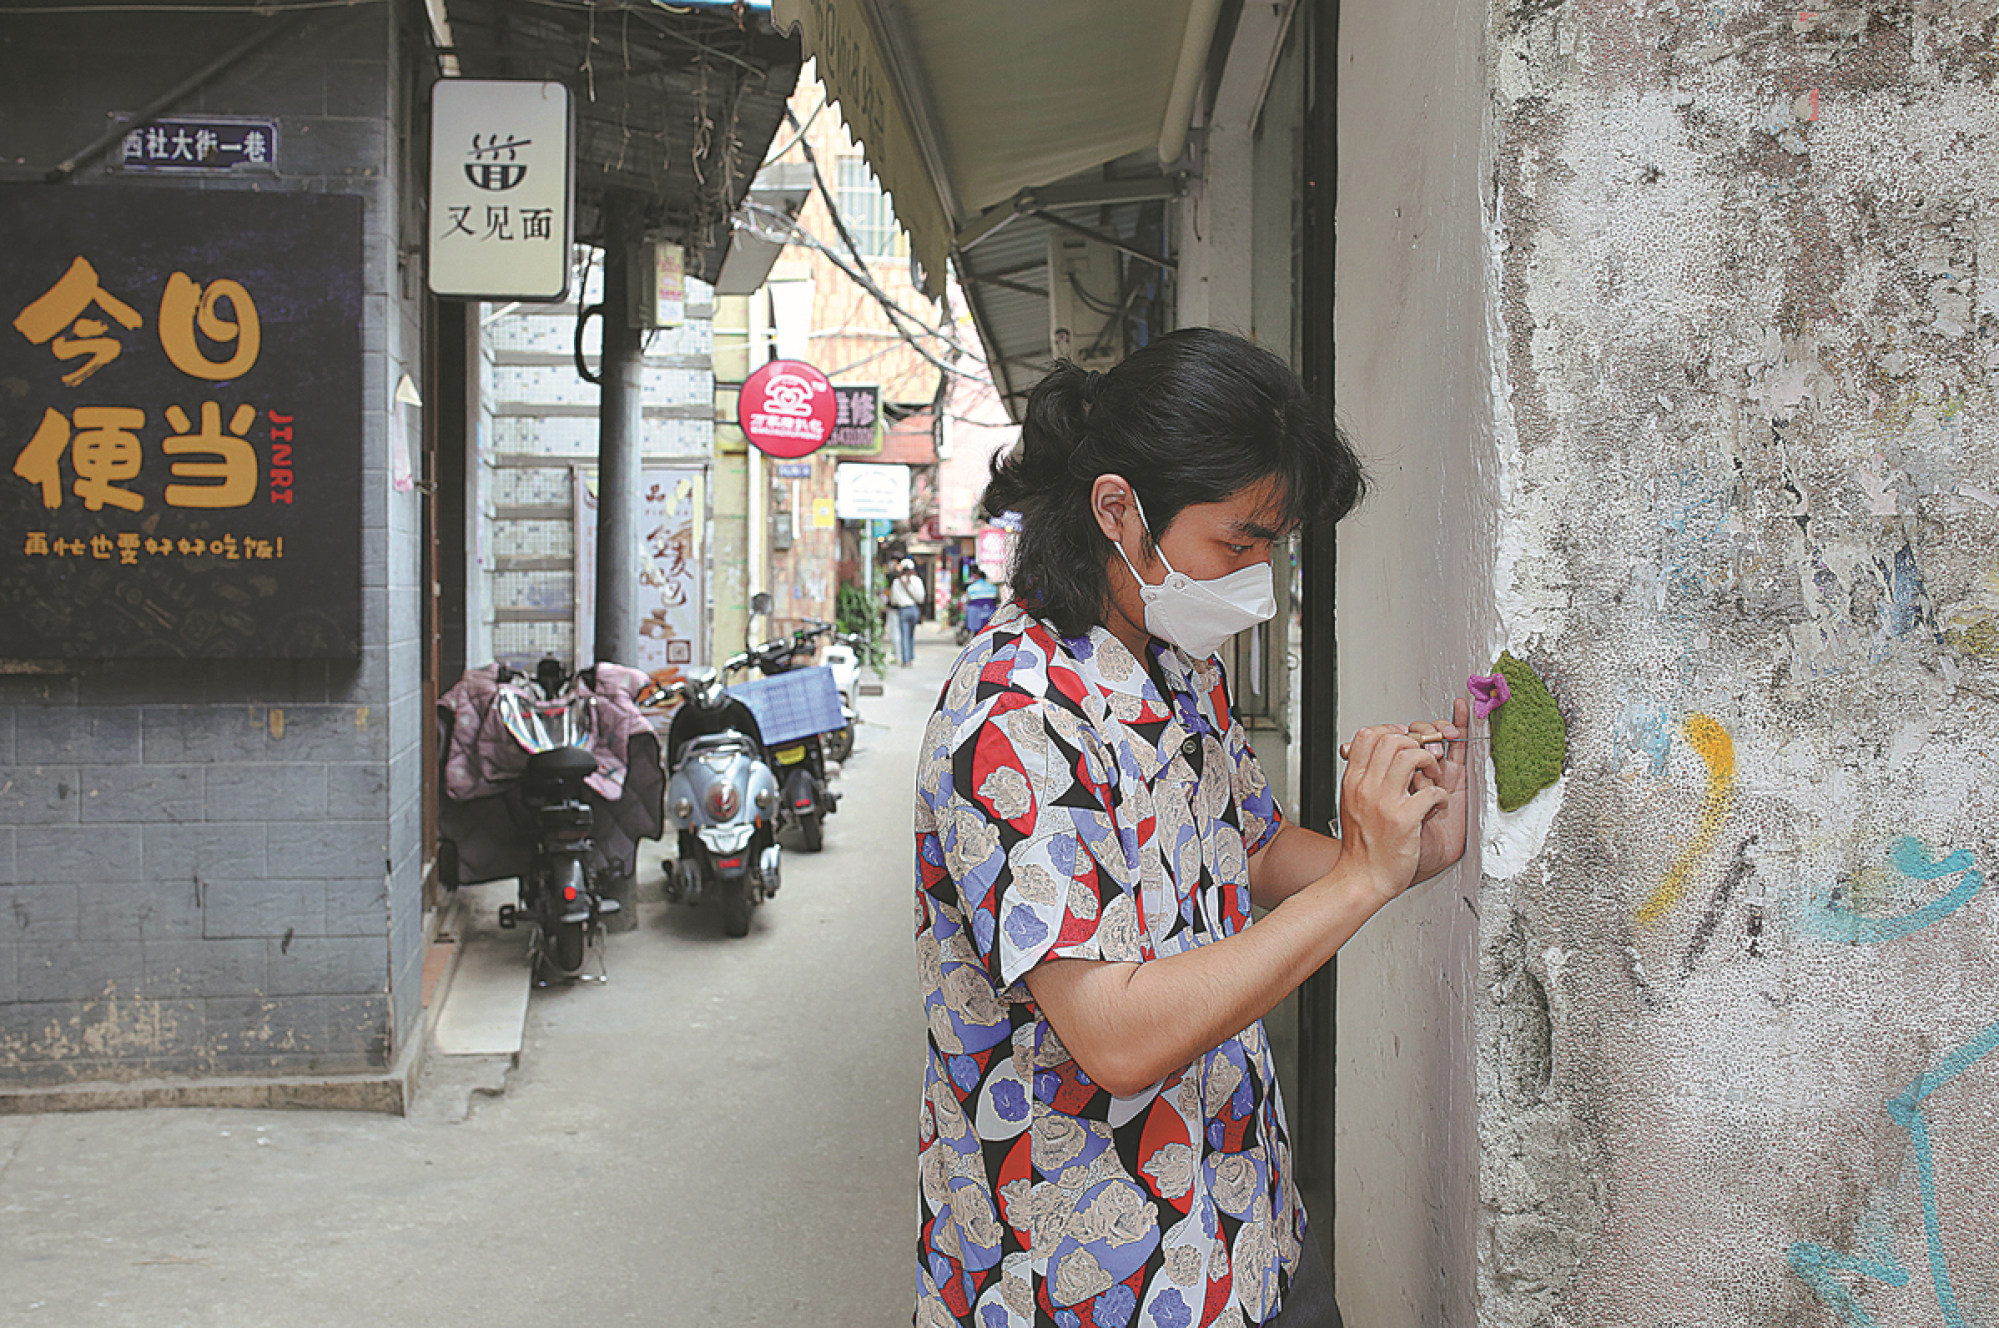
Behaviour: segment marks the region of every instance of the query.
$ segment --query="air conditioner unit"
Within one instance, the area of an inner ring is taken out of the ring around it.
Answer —
[[[1123,358],[1125,346],[1119,307],[1121,273],[1117,251],[1103,242],[1058,229],[1051,229],[1048,241],[1050,343],[1054,356],[1067,358],[1085,369],[1107,370]]]

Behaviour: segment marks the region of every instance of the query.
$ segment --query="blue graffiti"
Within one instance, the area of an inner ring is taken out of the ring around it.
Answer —
[[[1787,1264],[1829,1306],[1847,1323],[1858,1328],[1870,1328],[1876,1322],[1835,1274],[1856,1273],[1898,1288],[1906,1286],[1910,1278],[1909,1270],[1884,1249],[1871,1256],[1855,1256],[1838,1253],[1815,1243],[1799,1242],[1788,1251]]]
[[[1995,1023],[1966,1043],[1945,1054],[1884,1104],[1888,1117],[1908,1135],[1916,1164],[1930,1279],[1946,1328],[1967,1328],[1949,1272],[1941,1226],[1926,1100],[1999,1048],[1999,1023]],[[1828,941],[1848,944],[1879,943],[1906,938],[1963,908],[1982,889],[1983,879],[1970,852],[1961,850],[1933,859],[1917,839],[1905,836],[1889,853],[1896,870],[1914,880],[1935,880],[1961,873],[1959,887],[1919,908],[1894,917],[1877,918],[1860,915],[1826,891],[1814,897],[1796,920],[1802,931]],[[1863,1225],[1864,1254],[1844,1254],[1813,1242],[1797,1241],[1787,1252],[1787,1265],[1851,1328],[1877,1328],[1876,1321],[1837,1275],[1855,1274],[1899,1288],[1908,1285],[1912,1273],[1893,1253],[1886,1226],[1876,1222]]]
[[[1673,746],[1674,721],[1663,707],[1627,704],[1618,719],[1613,736],[1621,746],[1646,759],[1653,778],[1664,778]]]
[[[1933,640],[1942,641],[1942,634],[1935,627],[1925,583],[1911,546],[1906,541],[1893,555],[1892,568],[1888,560],[1877,558],[1875,564],[1887,594],[1886,630],[1889,637],[1899,637],[1927,624]]]
[[[1999,1048],[1999,1023],[1995,1023],[1969,1042],[1945,1055],[1886,1103],[1887,1113],[1909,1136],[1916,1161],[1929,1269],[1932,1283],[1946,1328],[1967,1328],[1947,1266],[1938,1205],[1928,1119],[1922,1105],[1932,1095]],[[1797,1242],[1788,1250],[1787,1264],[1852,1328],[1876,1328],[1876,1320],[1833,1275],[1853,1272],[1900,1288],[1910,1281],[1910,1271],[1887,1250],[1885,1234],[1877,1233],[1876,1248],[1866,1256],[1845,1255],[1811,1242]]]
[[[1932,861],[1918,840],[1906,836],[1892,849],[1890,857],[1897,870],[1914,880],[1934,880],[1962,872],[1962,880],[1954,890],[1904,914],[1878,918],[1858,913],[1829,887],[1812,895],[1796,913],[1793,919],[1800,931],[1821,940],[1854,945],[1880,943],[1903,939],[1938,922],[1966,905],[1981,891],[1985,877],[1974,866],[1975,858],[1963,849]]]

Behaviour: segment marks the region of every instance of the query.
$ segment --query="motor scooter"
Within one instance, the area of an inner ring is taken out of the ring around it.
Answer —
[[[600,895],[590,867],[595,813],[586,795],[585,781],[598,770],[598,761],[588,750],[592,736],[592,705],[558,660],[543,659],[532,681],[512,670],[501,673],[494,702],[506,732],[529,753],[518,792],[532,823],[532,848],[527,867],[519,876],[519,902],[499,908],[499,926],[511,930],[525,918],[536,927],[531,951],[537,979],[580,977],[589,939],[602,937],[602,919],[621,910],[619,901]]]
[[[764,676],[729,684],[730,695],[746,703],[758,720],[768,757],[782,788],[777,811],[779,828],[795,829],[802,851],[819,852],[823,846],[823,819],[838,809],[839,795],[829,787],[822,736],[839,731],[845,722],[830,668],[797,663],[803,651],[797,639],[773,640],[723,661],[725,677],[754,668]]]
[[[781,884],[781,850],[775,839],[780,789],[754,713],[742,700],[730,695],[714,669],[703,668],[675,687],[684,700],[669,724],[667,742],[669,770],[668,805],[677,827],[678,856],[667,872],[666,893],[669,900],[694,905],[709,894],[721,895],[726,933],[731,936],[747,935],[752,908],[776,894]]]
[[[840,632],[835,624],[813,618],[806,627],[794,633],[794,638],[802,645],[822,638],[825,644],[820,648],[820,663],[830,669],[841,698],[843,727],[822,736],[823,753],[828,760],[843,763],[851,757],[859,722],[858,697],[861,663],[859,651],[865,640],[857,634]]]
[[[981,631],[991,619],[998,606],[998,590],[990,582],[982,580],[974,582],[964,593],[959,621],[954,634],[956,644],[962,647]]]

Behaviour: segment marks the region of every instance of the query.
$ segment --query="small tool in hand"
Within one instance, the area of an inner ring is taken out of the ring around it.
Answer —
[[[1490,734],[1467,735],[1452,737],[1439,733],[1432,734],[1410,734],[1422,745],[1437,743],[1447,744],[1454,742],[1468,743],[1490,741]],[[1340,760],[1349,759],[1350,744],[1342,744],[1339,749]]]

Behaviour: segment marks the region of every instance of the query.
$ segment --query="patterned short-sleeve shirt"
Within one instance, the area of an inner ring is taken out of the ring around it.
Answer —
[[[1036,1007],[1022,977],[1046,957],[1146,963],[1234,934],[1249,923],[1248,860],[1278,831],[1281,815],[1240,724],[1233,720],[1220,664],[1155,644],[1151,672],[1106,630],[1066,639],[1046,623],[1009,605],[960,657],[926,733],[917,789],[917,940],[930,1036],[919,1132],[920,1225],[915,1322],[919,1328],[1177,1328],[1265,1323],[1276,1314],[1298,1256],[1304,1224],[1269,1046],[1260,1021],[1144,1091],[1118,1098],[1089,1080]]]

